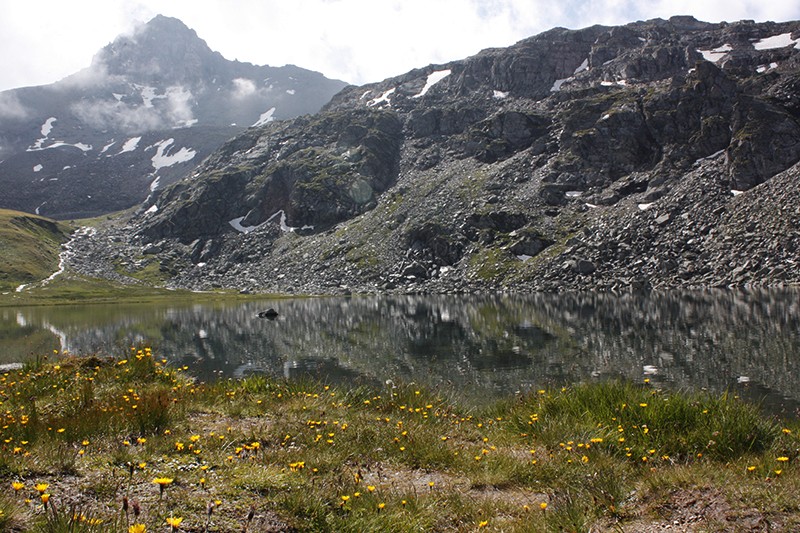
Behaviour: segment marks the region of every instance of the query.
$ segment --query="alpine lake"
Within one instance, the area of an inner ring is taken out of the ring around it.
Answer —
[[[195,304],[100,304],[73,306],[0,307],[0,364],[23,363],[54,351],[126,357],[132,346],[151,345],[155,353],[206,382],[259,374],[298,380],[308,376],[325,382],[391,389],[395,384],[412,382],[477,405],[487,400],[576,383],[614,379],[645,382],[664,388],[732,393],[759,404],[765,412],[787,418],[800,416],[800,290],[724,290],[615,295],[592,293],[429,296],[425,295],[301,298]],[[258,317],[271,307],[277,311],[277,318]]]

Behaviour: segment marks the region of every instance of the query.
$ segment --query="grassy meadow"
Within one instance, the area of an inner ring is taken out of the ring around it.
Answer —
[[[534,392],[477,408],[467,408],[434,392],[407,385],[382,389],[350,388],[315,382],[287,382],[259,376],[208,384],[192,381],[187,368],[170,368],[161,356],[139,347],[121,355],[84,357],[56,353],[0,376],[3,422],[0,431],[0,531],[94,531],[101,532],[186,531],[648,531],[667,526],[689,531],[793,530],[800,526],[799,423],[771,420],[735,397],[659,390],[647,383],[613,382]]]
[[[21,284],[29,284],[45,279],[58,269],[61,244],[67,240],[72,229],[68,224],[58,222],[36,215],[8,210],[0,208],[0,292],[12,291]]]

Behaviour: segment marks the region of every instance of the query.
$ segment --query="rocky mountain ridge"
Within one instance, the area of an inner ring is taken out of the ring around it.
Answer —
[[[84,272],[123,278],[157,270],[168,286],[287,292],[447,292],[481,290],[645,289],[652,288],[798,284],[800,209],[800,22],[703,23],[686,16],[611,27],[595,26],[579,30],[554,29],[506,48],[486,50],[465,60],[425,67],[381,82],[342,90],[316,115],[252,128],[223,146],[186,179],[150,198],[135,216],[85,242],[84,252],[102,260],[76,266]]]
[[[130,35],[120,36],[97,53],[88,68],[51,85],[16,89],[0,93],[0,186],[4,190],[0,206],[63,219],[93,216],[123,209],[139,204],[152,192],[182,178],[224,142],[254,124],[295,117],[318,111],[345,83],[326,78],[321,74],[290,65],[282,67],[259,66],[226,59],[177,19],[157,16]]]

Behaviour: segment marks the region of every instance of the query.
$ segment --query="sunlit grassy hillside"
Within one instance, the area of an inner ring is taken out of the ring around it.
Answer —
[[[66,240],[71,230],[69,225],[32,214],[8,210],[0,209],[0,292],[12,290],[21,284],[30,283],[44,279],[57,270],[61,243]]]

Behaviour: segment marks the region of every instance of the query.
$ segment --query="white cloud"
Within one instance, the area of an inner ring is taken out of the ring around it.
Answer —
[[[77,10],[74,3],[51,0],[36,2],[4,2],[0,26],[0,49],[20,52],[0,55],[0,90],[25,85],[51,83],[88,65],[95,53],[121,33],[130,33],[134,22],[144,22],[159,13],[181,19],[226,58],[276,66],[290,63],[354,83],[364,83],[407,72],[413,68],[460,59],[488,47],[505,46],[556,26],[576,29],[594,24],[620,24],[638,20],[686,14],[711,22],[744,20],[800,20],[800,3],[795,0],[619,0],[325,0],[170,0],[84,0]]]
[[[237,78],[233,80],[233,96],[238,99],[242,99],[252,95],[256,92],[256,88],[255,84],[252,80],[248,79],[241,78]]]
[[[186,88],[178,86],[168,88],[166,95],[168,120],[174,125],[191,123],[194,119],[192,104],[194,97],[191,91]]]
[[[28,115],[28,111],[14,93],[7,92],[5,93],[0,93],[0,119],[5,119],[9,120],[14,119],[23,119]]]

